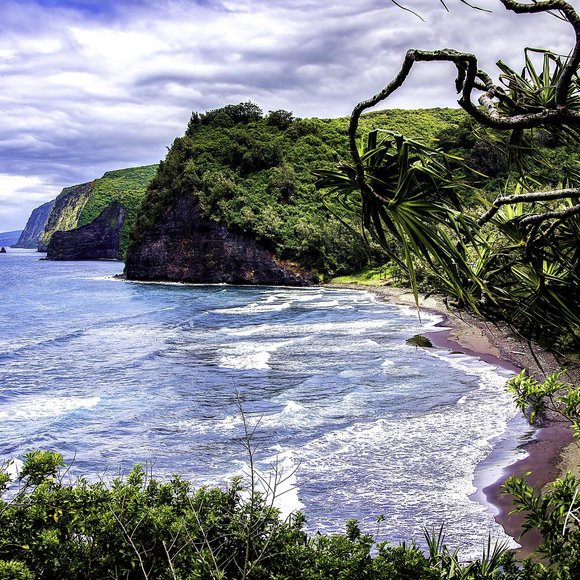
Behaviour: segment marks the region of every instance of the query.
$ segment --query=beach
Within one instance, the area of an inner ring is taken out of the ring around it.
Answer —
[[[537,345],[533,345],[533,354],[527,341],[513,332],[507,325],[487,322],[468,313],[447,307],[441,297],[434,295],[426,296],[419,294],[419,310],[440,315],[444,318],[438,325],[442,331],[425,333],[434,346],[475,356],[486,362],[517,372],[524,368],[539,380],[561,367],[554,355]],[[527,454],[525,458],[505,468],[500,477],[492,485],[487,485],[480,490],[486,499],[496,510],[495,520],[523,547],[518,551],[520,557],[528,556],[539,546],[541,538],[534,529],[521,537],[523,514],[510,514],[512,507],[512,497],[502,493],[501,485],[512,475],[521,476],[531,471],[528,481],[538,490],[570,471],[580,476],[580,443],[573,439],[568,422],[551,416],[547,422],[536,430],[533,439],[526,444],[524,449]],[[369,291],[387,301],[415,308],[415,298],[411,290],[387,286],[351,284],[332,285],[338,287]],[[564,380],[578,382],[578,369]]]

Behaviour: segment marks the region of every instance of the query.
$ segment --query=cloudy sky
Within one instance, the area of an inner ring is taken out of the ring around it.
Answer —
[[[515,68],[521,68],[523,46],[547,47],[567,53],[573,38],[565,24],[550,16],[516,16],[508,14],[496,0],[480,0],[480,5],[494,9],[492,14],[471,10],[456,0],[448,0],[449,14],[434,0],[399,0],[422,15],[424,21],[384,0],[0,0],[0,232],[22,228],[33,208],[55,197],[63,187],[92,180],[108,170],[158,162],[175,137],[182,134],[191,113],[251,100],[265,111],[284,108],[299,116],[347,116],[357,102],[375,93],[395,75],[406,49],[413,47],[429,49],[451,47],[478,53],[482,67],[491,72],[500,57]],[[419,65],[407,86],[391,99],[388,106],[410,108],[455,105],[452,70],[446,65]]]

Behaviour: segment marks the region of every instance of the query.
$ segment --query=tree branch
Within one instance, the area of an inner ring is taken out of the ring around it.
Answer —
[[[558,10],[574,29],[575,35],[575,43],[574,48],[564,67],[563,71],[556,85],[556,105],[558,109],[566,108],[570,86],[580,64],[580,16],[571,4],[563,0],[534,0],[532,4],[525,3],[512,0],[500,0],[506,9],[518,14],[529,14],[553,11]]]
[[[521,220],[521,225],[525,227],[533,226],[537,226],[543,223],[545,220],[556,219],[561,223],[567,219],[576,215],[580,214],[580,204],[577,204],[564,210],[548,212],[529,216]]]
[[[499,210],[501,206],[506,205],[520,203],[529,203],[565,199],[580,195],[580,188],[571,188],[544,192],[536,192],[524,194],[516,194],[508,196],[504,196],[496,198],[491,207],[481,216],[477,222],[479,226],[483,225],[491,220]],[[524,218],[521,223],[524,224],[524,221],[529,218]]]

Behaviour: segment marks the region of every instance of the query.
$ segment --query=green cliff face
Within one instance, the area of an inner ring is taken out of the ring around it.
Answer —
[[[295,119],[287,111],[276,111],[264,116],[259,108],[251,103],[241,103],[201,114],[193,114],[184,136],[176,139],[152,182],[134,228],[128,250],[128,264],[146,278],[155,274],[146,271],[146,263],[152,263],[156,273],[163,271],[155,256],[162,235],[164,248],[176,248],[162,259],[168,272],[188,270],[190,266],[182,248],[205,244],[207,240],[180,239],[195,234],[182,231],[175,208],[183,206],[184,200],[193,199],[196,207],[186,204],[194,220],[201,218],[225,226],[228,231],[257,242],[277,259],[295,263],[322,276],[334,275],[359,269],[373,260],[373,253],[360,237],[360,223],[346,222],[328,212],[321,194],[315,188],[312,170],[331,167],[341,160],[348,162],[347,119]],[[360,127],[364,131],[379,127],[403,131],[409,136],[431,140],[443,129],[459,125],[465,115],[458,110],[433,109],[417,111],[390,110],[372,113],[364,117]],[[208,279],[212,279],[213,273],[207,272]]]
[[[94,221],[112,202],[117,202],[125,208],[125,221],[121,231],[120,248],[121,254],[127,248],[130,230],[134,223],[147,189],[157,170],[158,165],[149,165],[106,172],[103,177],[92,182],[91,192],[81,211],[77,227],[87,225]]]
[[[53,234],[58,231],[65,232],[90,224],[113,202],[121,203],[125,211],[125,221],[120,236],[120,250],[122,254],[127,245],[129,231],[135,219],[140,205],[144,197],[147,188],[157,169],[157,165],[151,165],[107,172],[102,177],[91,182],[64,188],[55,201],[39,242],[39,251],[46,251]]]
[[[89,197],[91,188],[91,183],[86,183],[68,187],[63,189],[56,199],[49,215],[43,231],[40,236],[38,250],[45,252],[52,236],[57,231],[68,231],[77,227],[82,210]]]

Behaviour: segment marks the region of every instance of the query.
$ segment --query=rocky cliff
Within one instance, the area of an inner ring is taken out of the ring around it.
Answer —
[[[15,247],[14,245],[18,240],[21,234],[22,234],[22,230],[18,230],[16,231],[4,232],[0,233],[0,246],[6,246]]]
[[[36,249],[39,245],[40,237],[45,228],[48,218],[56,200],[52,200],[34,209],[27,222],[25,227],[20,236],[17,242],[13,247],[17,248]]]
[[[70,187],[64,188],[55,200],[47,220],[43,231],[40,236],[38,250],[43,252],[47,251],[50,240],[54,233],[58,231],[68,231],[74,229],[79,225],[79,221],[82,210],[90,196],[92,182],[90,182]]]
[[[122,205],[117,202],[113,202],[90,224],[68,231],[55,231],[50,240],[47,249],[47,259],[52,260],[83,260],[106,259],[121,259],[120,244],[120,234],[125,218],[125,210]]]
[[[134,221],[148,186],[154,176],[158,165],[151,165],[117,170],[107,172],[102,177],[87,183],[64,188],[56,199],[44,226],[38,242],[38,251],[47,251],[51,239],[55,232],[71,231],[82,226],[92,223],[111,203],[116,202],[122,205],[125,211],[124,223],[119,234],[120,238],[120,249],[116,245],[117,251],[123,253],[126,247],[130,229]]]
[[[137,243],[133,244],[127,255],[125,271],[127,278],[138,280],[160,280],[201,283],[259,284],[303,286],[317,283],[317,278],[295,266],[277,259],[254,240],[230,231],[223,225],[202,216],[196,199],[191,195],[178,198],[171,207],[167,207],[155,224]]]

